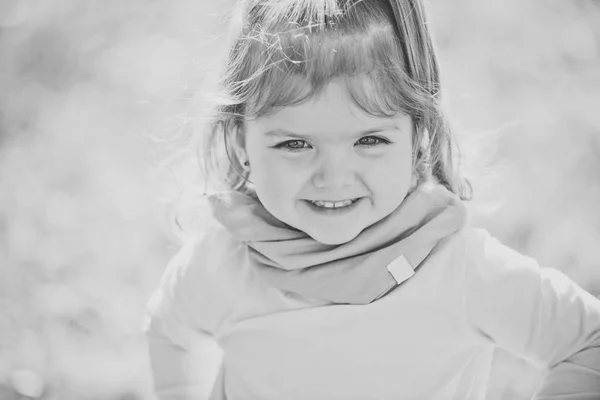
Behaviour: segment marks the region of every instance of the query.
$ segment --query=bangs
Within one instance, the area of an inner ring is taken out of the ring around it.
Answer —
[[[235,49],[235,62],[231,64],[236,73],[227,74],[233,79],[228,84],[233,104],[243,105],[243,115],[250,118],[263,116],[279,108],[302,103],[318,96],[333,79],[339,78],[344,80],[350,97],[359,108],[372,115],[381,116],[391,116],[401,111],[413,114],[418,91],[405,71],[405,62],[394,26],[389,16],[391,11],[380,8],[366,8],[367,1],[360,1],[342,10],[333,6],[310,13],[281,12],[281,4],[277,8],[264,6],[250,13],[251,20]]]

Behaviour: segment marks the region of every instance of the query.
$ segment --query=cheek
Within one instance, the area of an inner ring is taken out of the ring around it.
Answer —
[[[258,163],[252,163],[251,178],[256,185],[262,188],[274,188],[280,186],[285,180],[285,170],[277,163],[270,160],[263,160]]]
[[[268,149],[265,151],[248,152],[251,168],[250,180],[254,183],[255,188],[259,197],[264,199],[268,198],[274,201],[288,198],[298,192],[299,183],[301,172],[296,168],[292,168],[294,166]]]
[[[374,164],[374,167],[377,171],[377,176],[389,180],[403,181],[408,176],[412,175],[412,152],[409,146],[399,146],[397,150],[388,153]]]
[[[384,203],[396,205],[403,200],[410,187],[412,175],[412,167],[411,150],[402,150],[391,153],[370,168],[369,175],[369,185],[378,199],[380,204]]]

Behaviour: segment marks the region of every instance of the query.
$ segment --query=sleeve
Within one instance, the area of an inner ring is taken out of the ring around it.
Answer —
[[[548,372],[534,398],[541,400],[585,400],[600,399],[600,300],[594,297],[557,270],[540,267],[535,261],[503,245],[485,231],[478,231],[476,239],[470,242],[465,273],[465,286],[464,299],[467,318],[471,326],[498,346],[517,356],[528,360]]]
[[[206,246],[207,236],[193,238],[188,241],[176,255],[172,258],[164,272],[157,288],[148,301],[146,308],[150,326],[159,331],[177,345],[189,351],[198,333],[211,334],[210,302],[204,288],[211,285],[206,280],[210,277],[206,273],[206,258],[201,256],[206,254]]]
[[[220,361],[220,350],[211,335],[218,324],[218,312],[215,299],[207,264],[210,260],[211,237],[207,235],[189,241],[171,261],[163,274],[158,287],[147,304],[147,317],[144,329],[147,341],[153,378],[155,396],[161,400],[179,400],[208,398]]]

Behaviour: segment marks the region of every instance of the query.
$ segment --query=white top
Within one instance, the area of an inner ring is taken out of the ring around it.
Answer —
[[[150,342],[157,398],[162,400],[201,399],[202,376],[187,372],[196,338],[202,332],[212,333],[223,351],[221,373],[215,384],[211,399],[243,400],[423,399],[481,400],[485,397],[494,348],[499,346],[544,368],[553,367],[541,391],[549,394],[572,393],[573,397],[551,397],[555,399],[600,399],[600,302],[558,271],[539,267],[535,261],[504,246],[485,231],[467,228],[442,242],[411,277],[402,270],[402,260],[392,269],[406,280],[390,294],[368,305],[334,305],[299,298],[268,286],[248,264],[245,246],[235,241],[224,229],[216,228],[186,246],[172,261],[148,307],[151,318],[147,333]],[[576,354],[571,363],[559,363]]]

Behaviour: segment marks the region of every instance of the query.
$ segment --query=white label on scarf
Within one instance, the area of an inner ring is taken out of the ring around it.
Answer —
[[[402,254],[396,259],[389,264],[388,264],[387,268],[390,274],[391,274],[398,284],[400,284],[405,281],[413,275],[414,275],[414,270],[406,259]]]

